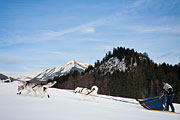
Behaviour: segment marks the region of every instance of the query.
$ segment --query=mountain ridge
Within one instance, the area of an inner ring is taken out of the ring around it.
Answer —
[[[17,80],[13,78],[8,76],[1,73],[0,74],[0,81],[3,82],[11,82],[15,80]]]
[[[65,75],[71,72],[71,71],[75,71],[75,70],[81,73],[82,72],[84,72],[86,68],[89,68],[87,67],[91,64],[87,63],[82,63],[75,60],[73,60],[71,61],[66,64],[62,66],[59,66],[47,69],[43,72],[39,74],[32,79],[31,80],[32,82],[36,82],[40,81],[45,82],[49,79],[53,79],[55,77]]]

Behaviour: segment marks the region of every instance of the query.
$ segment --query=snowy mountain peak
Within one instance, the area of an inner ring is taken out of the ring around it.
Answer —
[[[76,64],[77,63],[76,60],[73,60],[67,63],[68,64]]]
[[[77,62],[78,61],[73,60],[69,62],[65,65],[64,66],[64,67],[71,66],[75,66],[81,64]]]
[[[76,60],[73,60],[67,63],[67,64],[63,66],[65,69],[68,69],[73,67],[80,68],[84,71],[90,64],[86,63],[77,62]],[[83,71],[78,71],[81,72]]]
[[[60,76],[70,73],[71,71],[75,71],[76,70],[80,72],[81,72],[85,71],[86,67],[87,69],[90,64],[88,63],[82,63],[75,60],[73,60],[69,62],[68,63],[62,66],[59,66],[51,68],[48,69],[36,76],[34,79],[37,79],[45,81],[49,79],[51,79],[56,76]]]

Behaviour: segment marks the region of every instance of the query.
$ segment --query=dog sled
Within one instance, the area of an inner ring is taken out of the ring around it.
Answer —
[[[157,96],[158,97],[150,98],[140,99],[136,99],[140,104],[140,105],[149,110],[155,111],[159,111],[164,112],[173,113],[180,114],[179,112],[173,112],[167,111],[165,110],[166,102],[167,101],[165,96],[161,97]]]
[[[147,109],[152,110],[158,110],[163,111],[165,108],[166,98],[164,96],[160,98],[158,95],[157,97],[151,98],[140,99],[136,99],[140,104],[142,106]]]

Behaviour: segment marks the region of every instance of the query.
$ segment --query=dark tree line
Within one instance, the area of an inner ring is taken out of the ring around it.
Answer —
[[[114,48],[112,53],[109,51],[101,61],[99,60],[96,61],[94,67],[90,66],[86,69],[84,73],[78,73],[77,71],[71,72],[71,73],[64,76],[58,77],[56,77],[53,79],[59,83],[55,85],[57,86],[55,87],[61,88],[74,89],[79,86],[90,88],[93,85],[97,85],[99,88],[99,93],[104,94],[116,96],[128,97],[135,98],[143,98],[156,96],[161,93],[162,87],[163,87],[162,82],[162,80],[167,80],[169,84],[171,84],[174,89],[175,95],[175,102],[179,102],[180,104],[180,68],[177,64],[173,66],[165,63],[159,65],[150,60],[147,53],[138,53],[133,50],[135,49],[128,49],[121,47],[116,47],[118,48]],[[126,70],[125,72],[117,70],[112,73],[113,74],[109,73],[103,74],[104,72],[98,68],[105,62],[106,62],[112,57],[116,57],[120,60],[122,60],[125,56],[125,61],[127,66],[129,66],[132,62],[136,62],[137,66],[131,69]]]

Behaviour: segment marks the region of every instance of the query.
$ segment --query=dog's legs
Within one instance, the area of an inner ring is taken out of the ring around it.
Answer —
[[[97,102],[98,102],[97,97],[98,96],[92,96],[92,99]]]
[[[50,96],[47,91],[47,90],[46,88],[45,93],[46,93],[48,98],[50,98]]]
[[[43,92],[42,90],[38,92],[41,94],[41,98],[44,98],[45,92],[44,94],[44,90]]]
[[[32,91],[28,90],[25,96],[26,96]]]
[[[36,96],[36,89],[35,91],[32,87],[30,90],[32,92],[34,92],[33,96]]]
[[[42,97],[40,98],[44,98],[45,94],[46,93],[42,93]]]
[[[50,96],[47,91],[47,88],[45,87],[43,88],[44,92],[45,93],[46,93],[48,98],[50,98]]]
[[[44,96],[44,92],[42,87],[38,87],[36,90],[40,95],[41,93],[41,98],[45,97]]]
[[[47,94],[48,98],[50,98],[49,94]]]
[[[36,90],[32,90],[34,91],[34,96],[37,96]]]
[[[45,94],[45,90],[44,86],[41,90],[41,93],[42,97],[40,98],[44,98]]]
[[[84,101],[86,97],[86,95],[81,95],[83,96],[81,100],[82,101]]]
[[[41,90],[39,90],[40,95],[41,93],[41,98],[45,97],[44,96],[44,92]]]

